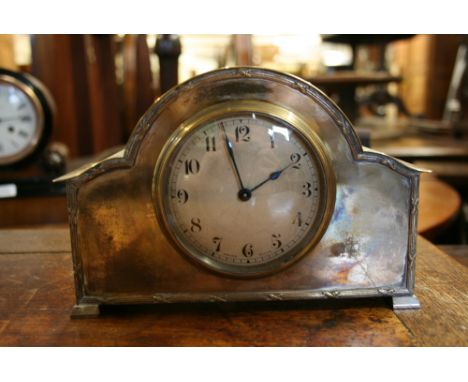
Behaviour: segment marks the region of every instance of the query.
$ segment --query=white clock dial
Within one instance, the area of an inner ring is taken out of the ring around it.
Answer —
[[[224,116],[200,125],[181,141],[169,160],[164,179],[166,186],[163,207],[171,232],[185,251],[212,268],[237,275],[255,274],[281,266],[281,262],[289,262],[311,241],[321,221],[325,194],[322,165],[314,146],[293,126],[277,118],[254,112],[243,112]]]
[[[15,159],[27,154],[34,149],[39,137],[39,126],[36,108],[30,97],[18,87],[10,83],[4,82],[0,82],[0,161],[5,161],[9,158]]]

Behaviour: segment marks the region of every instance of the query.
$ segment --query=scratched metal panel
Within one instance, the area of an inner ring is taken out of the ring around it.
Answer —
[[[348,164],[347,171],[356,173],[345,181],[338,181],[336,206],[330,226],[316,249],[312,270],[313,277],[322,280],[324,286],[334,285],[341,288],[404,286],[409,224],[408,215],[411,189],[409,180],[379,165],[360,162]]]

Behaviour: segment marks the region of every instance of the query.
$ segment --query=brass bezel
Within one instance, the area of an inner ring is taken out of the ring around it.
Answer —
[[[24,149],[12,155],[4,157],[0,157],[0,165],[6,165],[14,163],[25,158],[33,152],[39,144],[44,130],[44,113],[39,99],[32,89],[26,84],[13,77],[4,74],[0,74],[0,83],[5,83],[20,89],[32,103],[36,114],[36,124],[33,136]]]
[[[325,147],[320,138],[310,126],[311,122],[307,123],[296,113],[288,110],[278,105],[263,101],[255,100],[238,100],[221,102],[203,109],[178,127],[169,138],[162,149],[155,166],[152,182],[152,192],[153,204],[159,224],[166,236],[178,251],[186,255],[191,259],[218,273],[231,276],[245,278],[270,275],[290,266],[312,250],[324,234],[334,210],[336,193],[336,184],[335,175]],[[317,163],[322,169],[320,180],[322,186],[325,191],[317,217],[308,232],[316,231],[308,242],[296,252],[289,252],[269,262],[259,265],[246,267],[222,263],[209,258],[202,254],[198,255],[195,251],[187,247],[178,237],[167,218],[167,212],[164,201],[168,168],[171,159],[179,146],[194,130],[210,121],[220,117],[243,112],[251,112],[263,114],[283,121],[294,128],[310,148],[316,155]]]

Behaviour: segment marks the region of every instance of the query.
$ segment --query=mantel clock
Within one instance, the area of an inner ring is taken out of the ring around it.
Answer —
[[[29,74],[17,72],[0,68],[0,171],[7,166],[17,166],[29,160],[43,150],[51,135],[54,106],[51,96],[43,84]]]
[[[52,133],[55,117],[55,103],[48,89],[38,79],[27,73],[0,68],[0,200],[5,199],[29,197],[64,195],[65,189],[64,184],[53,184],[51,180],[65,172],[67,151],[66,146],[57,142],[51,142]]]
[[[140,120],[125,149],[97,163],[93,163],[59,179],[67,182],[67,189],[77,301],[74,315],[98,313],[100,304],[247,301],[392,296],[395,308],[417,308],[419,304],[413,294],[419,175],[420,171],[398,160],[362,147],[349,121],[331,100],[312,85],[294,76],[258,68],[234,68],[213,71],[194,78],[170,90],[154,103]]]

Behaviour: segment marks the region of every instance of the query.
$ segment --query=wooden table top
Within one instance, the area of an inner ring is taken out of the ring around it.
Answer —
[[[441,245],[437,247],[444,252],[448,254],[466,267],[468,267],[468,245]]]
[[[71,319],[69,315],[74,302],[74,290],[68,228],[28,230],[0,230],[0,346],[186,346],[396,346],[425,346],[468,346],[468,269],[422,238],[418,239],[416,275],[416,292],[422,304],[422,310],[394,312],[388,299],[381,299],[225,304],[220,303],[109,307],[97,318]]]
[[[462,203],[460,194],[453,187],[430,174],[422,174],[420,185],[420,197],[418,219],[418,232],[429,240],[433,240],[440,236],[449,229],[454,221],[458,216]]]

